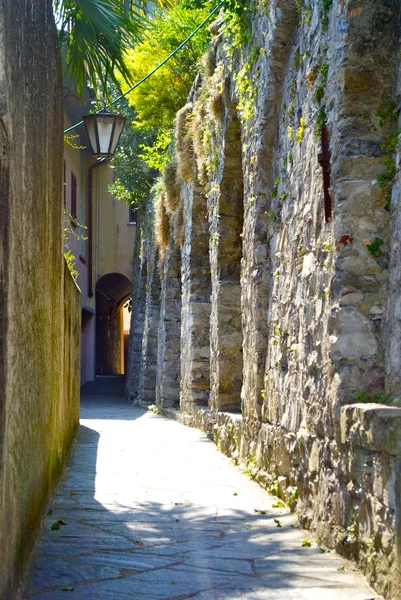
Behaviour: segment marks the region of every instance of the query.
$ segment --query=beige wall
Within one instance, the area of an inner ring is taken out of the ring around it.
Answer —
[[[95,281],[107,273],[120,273],[132,281],[133,270],[132,261],[136,226],[128,225],[129,209],[125,204],[112,197],[108,191],[108,185],[113,182],[114,170],[107,164],[94,170],[94,187],[93,195],[94,221],[94,240],[95,248],[94,257],[97,253],[95,268]]]

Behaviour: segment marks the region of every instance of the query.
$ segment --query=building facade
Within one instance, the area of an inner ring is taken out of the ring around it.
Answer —
[[[126,357],[124,335],[124,314],[127,322],[127,312],[124,307],[131,295],[133,250],[135,242],[136,218],[130,207],[115,199],[108,191],[109,184],[113,182],[114,171],[110,162],[103,163],[94,159],[89,150],[89,145],[83,125],[67,135],[64,150],[65,250],[73,255],[74,268],[77,272],[77,282],[82,294],[81,385],[94,379],[96,374],[124,374],[126,369]],[[66,129],[81,120],[88,111],[87,107],[78,104],[73,97],[65,100],[64,124]]]

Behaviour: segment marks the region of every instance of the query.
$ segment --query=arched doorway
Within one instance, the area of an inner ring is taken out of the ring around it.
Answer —
[[[131,294],[131,283],[127,277],[118,273],[111,273],[103,276],[97,281],[96,288],[96,373],[106,375],[115,375],[124,374],[125,370],[124,347],[124,306]]]

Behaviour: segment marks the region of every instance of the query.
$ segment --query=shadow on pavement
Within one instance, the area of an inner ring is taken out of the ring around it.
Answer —
[[[137,447],[144,454],[126,457],[123,470],[119,470],[119,452],[123,451],[124,443],[113,454],[112,436],[99,446],[101,433],[87,426],[80,427],[76,451],[70,463],[66,478],[55,497],[31,566],[29,583],[22,597],[40,600],[63,600],[67,598],[85,600],[169,599],[174,600],[252,599],[281,600],[361,600],[373,597],[354,588],[354,575],[349,571],[339,572],[342,563],[333,556],[321,553],[317,547],[301,547],[302,533],[296,529],[294,517],[285,510],[273,509],[268,494],[252,493],[254,484],[238,473],[234,476],[235,482],[244,480],[244,487],[235,492],[228,481],[221,477],[220,484],[212,477],[209,482],[199,469],[200,485],[195,490],[187,477],[180,479],[178,471],[192,468],[185,456],[175,455],[176,469],[164,479],[163,450],[153,459],[144,445],[157,443],[164,428],[171,426],[173,436],[182,426],[132,408],[132,420],[137,420],[135,436],[146,426],[156,437],[150,440],[146,434]],[[125,405],[124,413],[105,416],[116,407],[98,401],[97,406],[83,398],[83,418],[104,425],[104,419],[120,420],[118,432],[128,440],[132,429]],[[59,529],[50,530],[53,523],[59,523]],[[219,502],[212,500],[219,493]],[[209,452],[203,445],[201,452]]]

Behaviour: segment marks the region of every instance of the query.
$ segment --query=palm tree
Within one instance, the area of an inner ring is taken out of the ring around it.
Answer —
[[[66,47],[66,66],[75,83],[78,95],[84,91],[87,73],[96,92],[101,85],[102,90],[107,93],[107,81],[112,80],[118,87],[119,85],[114,73],[114,69],[118,70],[127,81],[131,81],[130,74],[124,62],[124,52],[126,48],[132,46],[140,40],[146,29],[146,12],[150,5],[155,4],[162,6],[170,2],[163,0],[153,0],[149,1],[141,0],[53,0],[54,9],[61,47]]]

